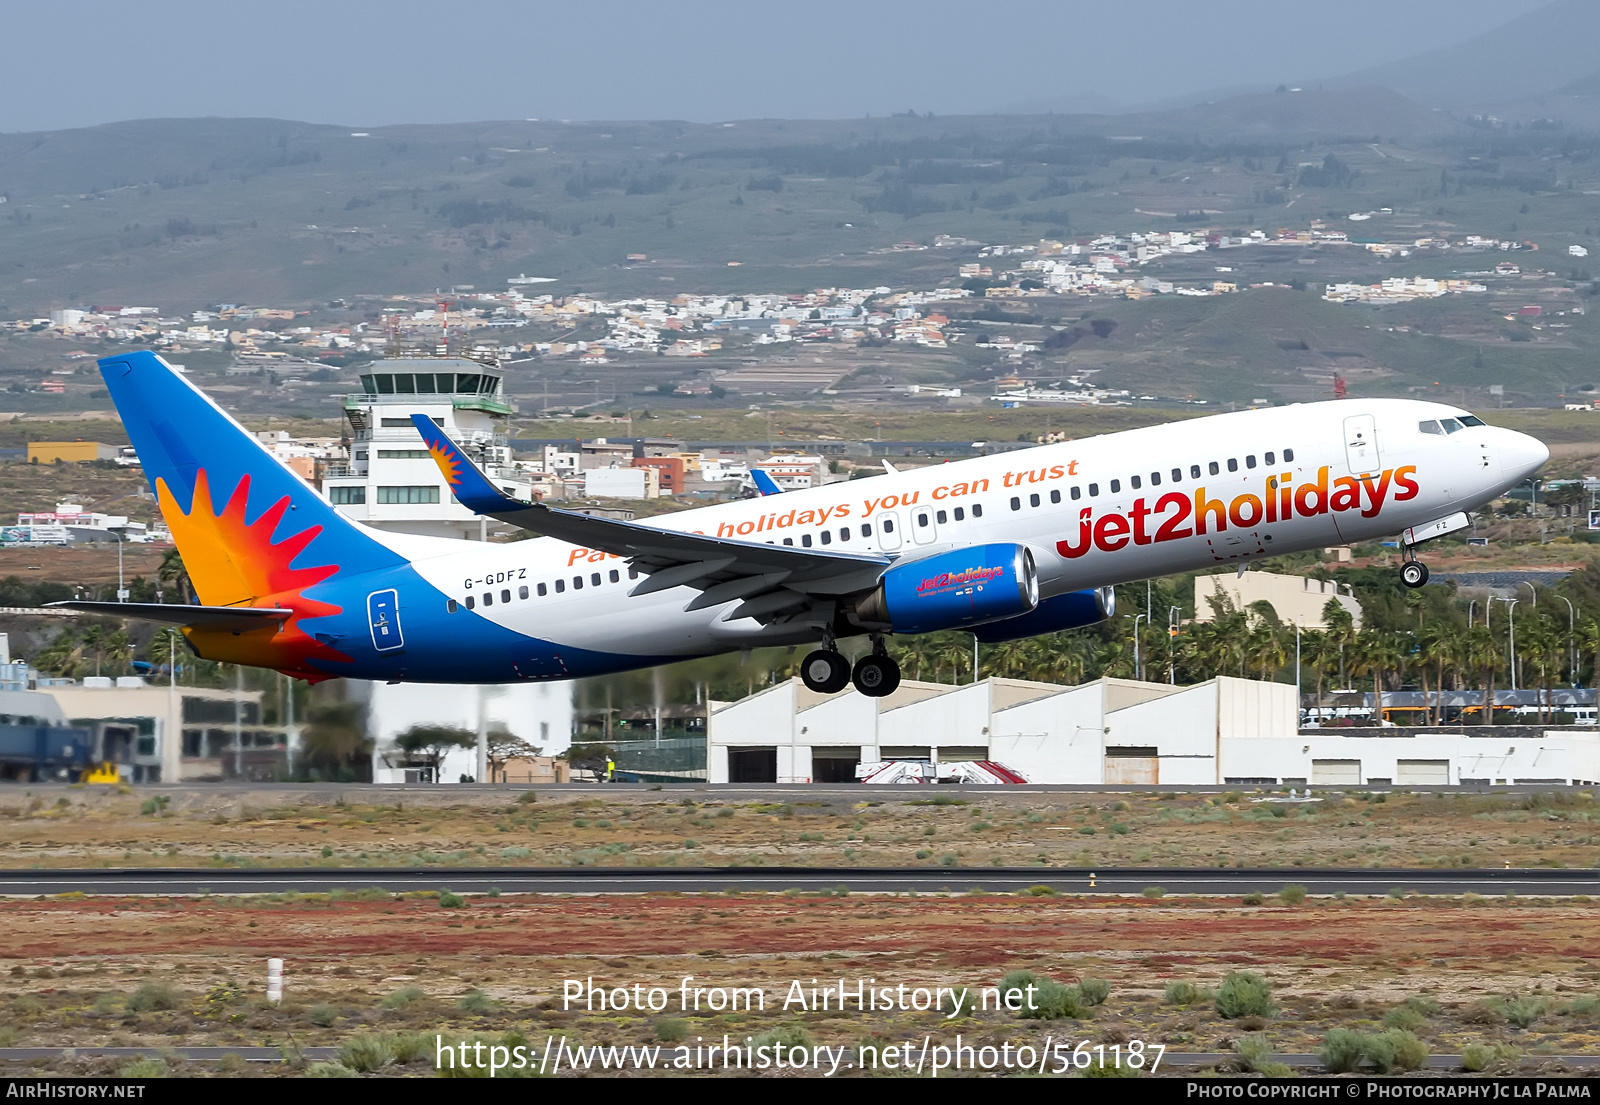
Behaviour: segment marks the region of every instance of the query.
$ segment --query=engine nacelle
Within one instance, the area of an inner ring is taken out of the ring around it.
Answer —
[[[968,627],[979,623],[1025,615],[1038,605],[1038,582],[1032,554],[1026,547],[1015,544],[989,544],[948,551],[890,567],[883,575],[876,590],[856,604],[855,617],[865,627],[886,627],[900,633],[919,633]]]
[[[1062,594],[1046,599],[1029,613],[976,627],[973,632],[980,642],[994,643],[1035,636],[1091,625],[1114,616],[1115,593],[1113,587],[1101,587]]]

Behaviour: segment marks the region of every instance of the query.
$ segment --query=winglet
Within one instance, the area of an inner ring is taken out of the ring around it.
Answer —
[[[782,493],[783,489],[777,484],[769,472],[759,467],[752,467],[749,473],[759,493],[763,497]]]
[[[528,505],[506,496],[494,486],[481,471],[429,416],[414,413],[411,418],[453,494],[460,503],[476,513],[490,515],[523,509]]]

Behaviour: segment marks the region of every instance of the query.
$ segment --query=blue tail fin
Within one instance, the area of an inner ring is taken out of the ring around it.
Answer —
[[[749,473],[759,493],[763,497],[782,493],[783,489],[778,485],[769,472],[757,467],[751,467]]]
[[[99,366],[202,603],[209,605],[295,605],[304,591],[350,567],[362,571],[402,564],[405,560],[341,515],[223,410],[153,352],[143,351],[99,360]],[[316,616],[308,606],[304,616]]]

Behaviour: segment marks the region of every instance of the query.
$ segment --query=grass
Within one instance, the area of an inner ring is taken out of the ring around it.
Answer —
[[[1507,1022],[1520,1029],[1527,1029],[1549,1009],[1549,1003],[1545,998],[1530,997],[1515,997],[1504,1000],[1499,1005],[1501,1014]]]
[[[1218,1014],[1224,1018],[1233,1019],[1248,1017],[1270,1017],[1274,1011],[1271,986],[1265,977],[1255,972],[1230,972],[1224,979],[1216,994],[1215,1007]]]
[[[128,1011],[137,1013],[175,1010],[181,1007],[185,1001],[183,993],[168,982],[159,980],[147,980],[139,985],[132,995],[128,997],[126,1004]]]
[[[340,1047],[338,1055],[339,1064],[357,1073],[369,1073],[376,1072],[394,1061],[394,1052],[388,1040],[377,1036],[357,1036]]]
[[[426,993],[422,988],[415,986],[406,986],[389,994],[380,1001],[380,1007],[387,1009],[404,1009],[426,999]]]
[[[1166,984],[1163,993],[1163,1001],[1167,1004],[1181,1007],[1185,1007],[1209,998],[1202,989],[1187,981],[1174,981]]]
[[[471,989],[459,1000],[458,1007],[461,1011],[470,1015],[489,1015],[499,1010],[498,1004],[483,991],[479,989]]]
[[[1291,1068],[1274,1058],[1274,1052],[1267,1038],[1261,1034],[1247,1034],[1234,1040],[1234,1050],[1240,1057],[1239,1062],[1244,1071],[1257,1073],[1270,1078],[1283,1078],[1292,1076],[1293,1072]]]
[[[1513,1045],[1501,1043],[1491,1044],[1474,1042],[1463,1046],[1461,1053],[1463,1069],[1469,1072],[1484,1072],[1497,1065],[1505,1065],[1514,1068],[1521,1055],[1520,1050]]]
[[[1429,1050],[1421,1040],[1407,1029],[1391,1028],[1379,1033],[1367,1033],[1345,1028],[1335,1028],[1327,1034],[1317,1052],[1319,1059],[1330,1073],[1348,1073],[1357,1071],[1364,1065],[1369,1065],[1378,1073],[1402,1072],[1420,1069],[1428,1058]]]

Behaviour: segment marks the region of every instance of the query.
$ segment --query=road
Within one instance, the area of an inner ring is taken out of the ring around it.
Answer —
[[[965,893],[975,888],[1006,893],[1042,885],[1064,894],[1138,894],[1157,886],[1168,894],[1230,897],[1255,892],[1270,894],[1289,884],[1303,885],[1311,895],[1386,895],[1397,888],[1407,894],[1555,895],[1600,894],[1600,871],[1589,869],[1351,869],[1130,868],[1090,870],[1061,868],[514,868],[311,868],[283,869],[29,869],[0,871],[0,896],[33,896],[78,892],[97,895],[226,895],[380,888],[391,892],[449,890],[461,893],[621,894],[741,890],[779,892],[784,890],[887,893]]]

